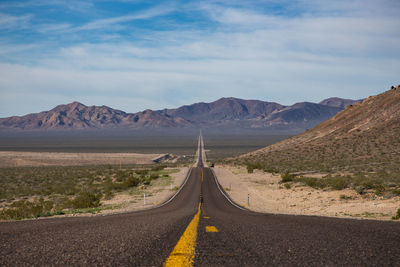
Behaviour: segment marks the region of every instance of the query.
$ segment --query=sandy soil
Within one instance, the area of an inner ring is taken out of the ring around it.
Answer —
[[[318,190],[305,186],[295,185],[288,189],[284,188],[279,182],[281,180],[280,175],[275,175],[256,170],[252,174],[248,174],[246,168],[229,166],[216,166],[214,170],[220,183],[235,202],[241,205],[260,212],[290,214],[312,215],[338,217],[390,220],[400,206],[400,197],[385,199],[381,197],[362,197],[353,190],[349,189],[337,191],[330,191]],[[342,194],[352,199],[341,199]]]
[[[123,164],[151,164],[153,160],[165,155],[163,154],[148,154],[126,153],[70,153],[48,152],[24,152],[0,151],[0,167],[30,166],[65,166],[88,165],[101,165],[110,164],[114,165]]]
[[[116,207],[109,210],[102,210],[99,214],[104,214],[124,212],[151,208],[161,204],[169,199],[172,195],[176,193],[179,188],[183,183],[185,179],[189,169],[188,167],[181,167],[179,171],[170,175],[172,179],[158,178],[154,183],[149,186],[135,189],[133,191],[122,193],[115,195],[112,199],[108,200],[103,200],[102,204],[106,206],[109,205]],[[144,201],[144,194],[146,194],[146,204]]]

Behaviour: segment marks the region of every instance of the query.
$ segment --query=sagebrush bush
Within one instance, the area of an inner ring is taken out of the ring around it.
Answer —
[[[284,183],[294,181],[295,177],[293,174],[289,173],[289,171],[284,171],[286,172],[282,174],[281,177],[281,183]]]
[[[102,195],[101,193],[97,193],[86,190],[83,190],[71,201],[72,207],[76,209],[85,208],[91,208],[98,207],[100,206],[100,202]]]

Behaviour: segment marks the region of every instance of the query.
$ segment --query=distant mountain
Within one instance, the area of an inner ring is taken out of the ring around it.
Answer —
[[[197,103],[180,107],[175,109],[167,109],[155,111],[150,110],[134,113],[128,113],[105,106],[86,106],[78,102],[74,102],[66,105],[60,105],[49,111],[0,119],[0,130],[57,130],[106,129],[144,129],[167,128],[192,128],[233,129],[237,130],[244,129],[263,129],[291,133],[301,132],[333,116],[343,109],[342,106],[355,101],[336,98],[332,101],[328,99],[321,102],[320,104],[305,102],[287,106],[272,102],[267,102],[256,100],[246,100],[234,98],[223,98],[210,103]]]
[[[25,115],[20,117],[16,116],[0,119],[0,128],[12,129],[35,130],[39,129],[52,130],[70,129],[74,130],[83,129],[108,129],[123,128],[164,127],[184,127],[192,124],[180,118],[173,118],[167,115],[155,111],[147,110],[133,114],[110,108],[106,106],[86,106],[78,102],[74,102],[66,105],[59,105],[51,110],[38,113]]]
[[[315,127],[303,133],[260,150],[241,156],[237,161],[254,163],[266,169],[276,169],[281,172],[287,169],[293,171],[325,171],[330,170],[353,171],[375,171],[384,169],[400,171],[400,85],[381,94],[367,98],[363,102],[350,105],[335,116],[319,124]]]
[[[252,119],[264,116],[264,117],[274,112],[281,110],[285,106],[271,102],[265,102],[257,100],[246,100],[234,98],[222,98],[218,100],[210,103],[199,103],[183,106],[176,109],[166,109],[162,112],[171,116],[184,118],[188,120],[199,122],[227,120],[237,120]]]
[[[181,107],[176,109],[166,109],[159,112],[175,117],[180,117],[192,122],[203,127],[211,126],[216,127],[220,126],[236,128],[251,128],[256,129],[267,128],[271,130],[278,129],[283,129],[294,132],[300,132],[317,124],[333,116],[344,108],[320,104],[305,102],[287,106],[272,102],[265,102],[257,100],[246,100],[234,98],[222,98],[214,102],[208,103],[198,103]]]
[[[324,100],[319,103],[320,104],[329,106],[334,107],[342,108],[343,109],[348,106],[358,102],[362,102],[364,100],[358,100],[344,99],[336,97],[332,97]]]

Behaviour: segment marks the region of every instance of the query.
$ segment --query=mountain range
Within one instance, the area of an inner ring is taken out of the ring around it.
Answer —
[[[347,106],[361,101],[337,98],[330,98],[317,103],[303,102],[288,106],[276,103],[257,100],[246,100],[235,98],[222,98],[210,103],[197,103],[180,107],[175,109],[153,110],[147,110],[135,113],[128,113],[105,106],[87,106],[78,102],[58,106],[48,111],[20,116],[14,116],[6,118],[0,118],[0,130],[12,131],[17,130],[71,130],[94,129],[154,129],[167,128],[171,129],[182,128],[207,128],[258,129],[281,130],[288,132],[300,132],[332,117]]]
[[[333,117],[302,133],[257,151],[242,156],[234,161],[248,162],[264,169],[274,169],[278,171],[351,171],[365,171],[369,172],[387,170],[393,170],[400,171],[400,84],[383,93],[366,98],[363,102],[350,105]],[[335,100],[334,105],[341,106],[342,104]]]

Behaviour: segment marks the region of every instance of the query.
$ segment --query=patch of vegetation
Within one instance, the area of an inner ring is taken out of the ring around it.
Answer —
[[[282,180],[280,181],[283,183],[290,182],[294,180],[295,178],[295,176],[287,171],[285,173],[281,175]]]
[[[321,178],[298,176],[298,177],[287,171],[281,175],[281,179],[280,183],[298,183],[317,189],[342,190],[348,188],[355,190],[358,194],[362,195],[367,193],[371,193],[380,196],[391,197],[398,196],[398,192],[400,189],[400,173],[390,173],[386,172],[370,173],[358,173],[351,175],[327,175]],[[343,196],[341,199],[345,199]]]
[[[102,197],[102,193],[90,191],[86,189],[82,191],[71,201],[71,203],[73,208],[77,209],[88,208],[92,208],[99,207],[100,205],[100,201]]]
[[[350,200],[355,199],[351,196],[348,196],[343,194],[340,195],[340,200]]]
[[[285,183],[284,186],[286,189],[290,189],[291,188],[291,184],[289,183]]]
[[[28,167],[0,168],[0,220],[4,220],[42,217],[74,212],[94,212],[101,208],[101,199],[111,199],[116,193],[148,185],[158,180],[164,180],[160,183],[170,182],[172,178],[168,175],[178,170],[166,170],[166,165],[156,165],[152,166],[125,166],[122,169],[118,166],[46,167]]]
[[[393,220],[397,220],[400,219],[400,207],[399,207],[395,216],[392,217]]]

